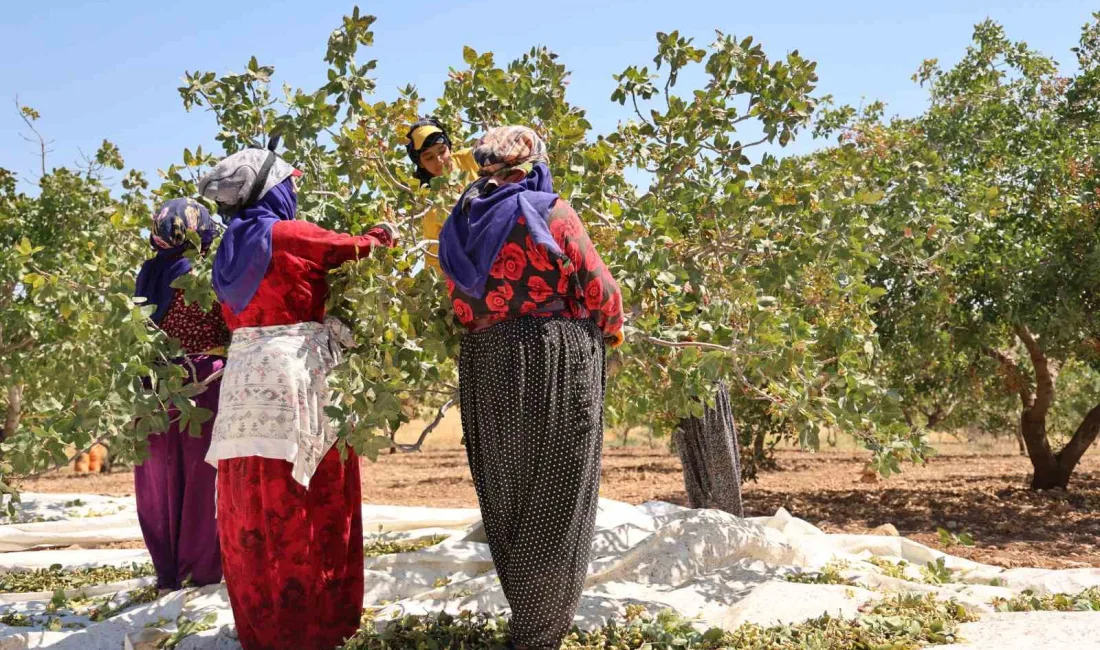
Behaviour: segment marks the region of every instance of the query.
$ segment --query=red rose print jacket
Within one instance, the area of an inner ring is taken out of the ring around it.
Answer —
[[[523,216],[518,220],[491,269],[484,298],[475,298],[463,292],[448,278],[447,287],[456,318],[467,327],[489,324],[525,315],[548,316],[545,307],[559,301],[565,309],[552,315],[581,319],[592,318],[613,347],[622,342],[622,299],[619,287],[594,247],[575,211],[566,201],[558,199],[547,216],[548,228],[562,252],[562,256],[550,254],[545,247],[533,242]]]

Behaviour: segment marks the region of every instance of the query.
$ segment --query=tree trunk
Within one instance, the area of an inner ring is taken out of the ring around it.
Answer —
[[[8,387],[7,394],[7,403],[3,429],[0,433],[0,442],[14,435],[17,431],[21,419],[22,403],[24,388],[22,384],[17,383]]]
[[[1062,481],[1057,458],[1050,446],[1045,426],[1046,413],[1037,413],[1032,409],[1024,409],[1021,419],[1020,427],[1025,446],[1034,471],[1031,485],[1031,489],[1050,489],[1056,487],[1066,487]]]
[[[931,413],[926,415],[926,429],[930,430],[934,430],[936,426],[940,423],[942,412],[938,407],[937,410]]]
[[[753,441],[753,454],[754,460],[757,465],[761,464],[766,458],[766,433],[763,427],[760,427],[755,434]]]
[[[1029,383],[1017,365],[1013,364],[1016,370],[1022,406],[1020,420],[1020,431],[1034,471],[1031,489],[1049,489],[1055,487],[1064,487],[1068,477],[1062,477],[1057,459],[1050,445],[1046,429],[1046,417],[1055,398],[1055,379],[1050,362],[1036,337],[1025,326],[1016,326],[1015,333],[1026,349],[1033,369],[1035,380],[1035,391],[1030,391]]]
[[[1018,444],[1019,455],[1023,456],[1027,456],[1024,438],[1021,431],[1021,427],[1017,426],[1014,430],[1014,434]]]
[[[1031,391],[1017,363],[1006,355],[995,351],[988,351],[989,355],[1001,362],[1017,384],[1022,405],[1019,433],[1034,470],[1031,486],[1035,490],[1067,487],[1072,474],[1083,455],[1100,434],[1100,405],[1095,406],[1085,417],[1066,446],[1056,455],[1050,445],[1046,429],[1046,418],[1055,397],[1055,385],[1057,369],[1046,356],[1039,342],[1026,327],[1018,326],[1014,332],[1026,348],[1033,367],[1035,378],[1035,391]]]

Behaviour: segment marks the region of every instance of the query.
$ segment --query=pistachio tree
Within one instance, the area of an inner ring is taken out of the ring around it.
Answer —
[[[875,314],[888,291],[876,277],[885,259],[910,267],[929,256],[927,242],[909,237],[898,223],[877,220],[935,182],[936,177],[899,159],[884,167],[858,143],[849,140],[810,155],[777,157],[774,152],[805,135],[819,112],[817,129],[844,130],[853,117],[842,109],[821,112],[815,64],[794,51],[774,58],[755,40],[720,33],[705,47],[675,32],[658,34],[653,63],[628,67],[607,86],[622,119],[612,132],[596,134],[583,109],[567,100],[568,68],[548,48],[535,48],[507,63],[469,46],[431,104],[411,85],[386,98],[375,98],[372,18],[355,8],[330,35],[324,59],[325,83],[309,90],[275,82],[275,69],[252,57],[240,73],[186,72],[180,94],[185,109],[213,112],[219,152],[190,147],[162,171],[160,187],[151,193],[139,175],[126,175],[121,195],[109,193],[101,171],[123,168],[117,150],[106,144],[93,170],[44,172],[37,197],[17,192],[9,173],[0,178],[0,241],[19,255],[4,258],[1,299],[20,305],[3,311],[0,346],[20,346],[17,356],[3,355],[5,387],[17,383],[34,393],[27,426],[3,448],[17,474],[35,471],[63,459],[63,448],[109,438],[113,449],[140,458],[147,433],[167,426],[170,404],[192,429],[210,416],[189,401],[204,386],[183,386],[184,370],[170,361],[179,349],[146,319],[150,309],[130,299],[136,268],[149,252],[140,234],[152,202],[195,194],[196,180],[222,155],[280,138],[282,155],[305,173],[299,198],[300,216],[326,227],[359,234],[383,220],[398,225],[402,245],[347,265],[331,277],[330,309],[353,327],[357,343],[335,375],[332,415],[348,442],[369,456],[394,445],[387,435],[420,414],[434,425],[455,402],[458,335],[438,272],[424,264],[430,242],[420,241],[420,219],[433,206],[449,209],[462,185],[457,175],[420,188],[404,150],[406,125],[428,112],[444,121],[456,142],[471,142],[493,125],[528,123],[547,140],[556,191],[574,206],[623,289],[627,342],[612,353],[607,413],[612,424],[648,426],[660,434],[701,413],[720,381],[730,385],[739,424],[761,445],[770,436],[789,436],[814,449],[825,431],[847,430],[868,445],[884,473],[927,452],[920,433],[905,425],[897,397],[884,377]],[[177,281],[188,299],[212,305],[208,257],[191,252],[196,272]]]
[[[98,442],[108,442],[115,457],[132,460],[143,457],[146,434],[168,426],[168,406],[177,406],[175,417],[184,428],[197,428],[213,414],[194,407],[191,399],[202,387],[184,387],[185,370],[168,361],[179,354],[178,344],[165,338],[147,319],[153,307],[136,304],[132,297],[137,269],[151,251],[141,233],[149,219],[149,185],[139,172],[129,171],[116,180],[110,176],[125,169],[118,147],[105,140],[95,154],[78,167],[50,167],[46,146],[42,146],[41,176],[21,179],[0,168],[0,246],[6,251],[0,260],[0,385],[4,390],[4,440],[0,470],[0,489],[12,492],[11,477],[29,475],[66,464],[71,453],[85,451]],[[31,107],[19,106],[29,132],[38,135],[40,114]]]
[[[418,236],[419,219],[433,203],[449,208],[460,186],[446,177],[420,189],[404,154],[404,126],[427,112],[446,122],[456,142],[470,142],[487,128],[512,122],[531,125],[547,140],[556,190],[576,208],[623,288],[628,342],[613,354],[608,413],[612,423],[642,424],[667,433],[682,417],[700,414],[718,380],[731,383],[749,428],[793,433],[807,446],[817,446],[823,428],[836,427],[853,432],[878,453],[884,469],[924,451],[918,435],[902,424],[896,401],[871,370],[877,352],[872,307],[882,291],[866,281],[880,249],[870,233],[868,206],[879,200],[851,166],[858,159],[845,152],[781,159],[758,150],[766,144],[784,147],[810,125],[817,104],[815,64],[795,52],[772,59],[760,44],[721,33],[705,48],[677,33],[659,34],[653,66],[631,66],[615,78],[611,99],[622,107],[622,121],[613,133],[595,134],[584,111],[567,100],[568,70],[551,51],[539,47],[502,66],[491,53],[465,48],[463,69],[452,69],[434,105],[425,104],[417,89],[409,86],[388,100],[373,101],[375,60],[363,60],[360,51],[372,44],[374,19],[355,10],[330,37],[326,54],[327,82],[318,89],[273,88],[274,69],[252,59],[241,74],[187,73],[181,93],[186,107],[214,111],[220,129],[216,137],[227,153],[280,135],[288,159],[306,172],[301,192],[301,215],[324,226],[359,233],[380,220],[399,224],[403,245],[344,268],[333,280],[332,308],[355,327],[359,345],[338,375],[339,398],[330,411],[344,425],[343,434],[367,452],[381,448],[377,433],[392,430],[411,417],[410,404],[433,409],[453,403],[458,336],[436,273],[422,263],[428,249]],[[186,152],[183,164],[167,168],[163,196],[193,194],[193,175],[212,160]],[[701,65],[705,80],[699,88],[681,88],[686,69]],[[649,186],[639,188],[627,178],[634,170],[644,170]]]
[[[875,282],[887,292],[876,317],[896,383],[910,385],[909,404],[969,403],[968,412],[981,415],[973,400],[992,389],[1017,401],[1018,428],[1034,469],[1033,488],[1066,487],[1080,459],[1100,433],[1100,407],[1095,389],[1099,347],[1096,295],[1100,249],[1096,226],[1098,215],[1096,159],[1100,153],[1100,124],[1096,119],[1100,69],[1100,25],[1095,19],[1084,27],[1075,55],[1077,69],[1063,73],[1053,59],[1007,37],[1000,25],[987,21],[975,27],[973,42],[960,62],[946,70],[930,59],[914,78],[930,90],[930,107],[913,120],[853,120],[850,131],[865,155],[875,155],[877,142],[887,145],[883,158],[920,163],[934,180],[911,205],[881,213],[883,224],[906,225],[908,236],[930,249],[927,256],[879,266]],[[891,191],[906,177],[891,171]],[[1075,421],[1067,432],[1066,419]]]

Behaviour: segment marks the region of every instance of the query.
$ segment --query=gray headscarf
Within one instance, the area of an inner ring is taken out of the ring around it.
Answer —
[[[253,192],[254,186],[268,156],[272,154],[266,149],[249,148],[235,153],[222,160],[198,182],[198,191],[204,197],[217,203],[220,207],[231,211],[244,206]],[[260,199],[272,188],[291,176],[301,176],[300,172],[281,158],[275,156],[262,188],[255,198]]]

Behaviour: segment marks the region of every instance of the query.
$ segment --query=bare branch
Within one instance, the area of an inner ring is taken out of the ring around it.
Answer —
[[[420,241],[412,247],[406,249],[406,252],[411,254],[419,251],[423,249],[427,254],[431,255],[427,250],[430,246],[438,244],[438,240],[430,239],[425,239]]]
[[[675,348],[684,348],[693,347],[732,353],[736,350],[731,347],[708,343],[691,341],[684,341],[678,342],[668,341],[647,335],[643,340],[652,344]]]
[[[36,140],[22,136],[26,141],[38,144],[40,152],[41,176],[46,176],[46,162],[47,154],[53,151],[47,148],[53,141],[46,141],[44,138],[34,126],[32,122],[23,111],[24,106],[19,103],[17,95],[14,102],[20,117],[35,136]]]
[[[408,452],[421,451],[422,446],[430,433],[439,425],[449,408],[453,405],[455,399],[452,395],[452,398],[446,402],[439,408],[433,421],[429,423],[421,433],[416,443],[409,445],[397,445],[398,450],[408,453]]]
[[[423,218],[434,206],[429,200],[429,206],[417,213],[411,214],[403,218],[398,220],[399,225],[401,225],[414,222]]]
[[[598,217],[601,221],[601,222],[610,227],[617,227],[617,224],[613,221],[612,217],[604,213],[594,209],[588,210]]]
[[[325,190],[316,189],[310,191],[310,194],[322,195],[334,197],[343,201],[347,201],[349,197],[336,192]]]
[[[631,96],[635,112],[642,121],[643,123],[647,124],[656,129],[656,126],[643,116],[638,105],[637,100],[637,96],[635,92],[631,91]]]
[[[377,168],[381,171],[389,182],[396,187],[410,194],[415,194],[414,190],[399,181],[392,173],[388,166],[384,161],[376,157],[372,156],[368,159],[374,163]],[[431,203],[430,199],[428,202]]]
[[[766,136],[758,140],[747,144],[742,145],[742,150],[762,144],[766,143],[770,140],[770,136]]]

